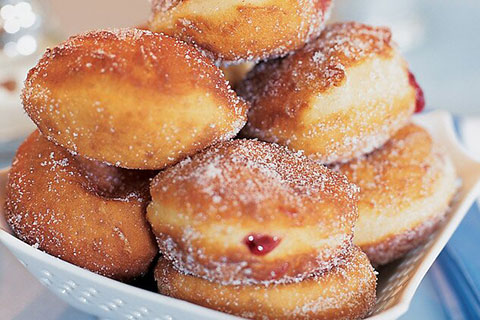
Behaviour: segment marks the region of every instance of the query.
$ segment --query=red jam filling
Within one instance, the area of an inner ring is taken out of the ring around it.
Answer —
[[[425,100],[423,91],[417,82],[414,75],[409,71],[409,82],[412,87],[416,90],[416,104],[415,113],[418,113],[423,111],[425,107]]]
[[[252,254],[257,255],[265,255],[272,251],[279,244],[281,240],[279,237],[267,235],[259,234],[250,234],[244,238],[244,242],[247,246]]]

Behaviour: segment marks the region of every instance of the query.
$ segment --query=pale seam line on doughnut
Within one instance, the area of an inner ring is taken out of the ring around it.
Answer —
[[[398,53],[393,59],[375,58],[347,70],[345,82],[340,86],[318,94],[312,97],[310,105],[332,106],[328,109],[315,107],[302,113],[302,121],[310,130],[299,138],[295,136],[288,143],[297,140],[302,140],[316,135],[317,125],[314,119],[321,119],[329,114],[349,112],[353,112],[361,122],[360,125],[368,130],[371,119],[376,115],[386,119],[385,124],[371,128],[372,132],[358,132],[357,136],[348,133],[350,124],[338,123],[333,125],[347,135],[338,143],[345,145],[357,146],[361,149],[356,152],[352,151],[346,158],[354,158],[370,152],[384,143],[389,137],[406,123],[413,107],[393,115],[389,114],[390,110],[384,110],[386,106],[389,109],[396,104],[390,97],[407,97],[412,89],[405,74],[407,67]],[[317,158],[326,163],[330,163],[336,157],[334,153],[329,155],[315,153],[311,155],[313,159]],[[390,100],[391,104],[378,108],[378,99],[379,95],[382,101]],[[363,81],[367,76],[373,81]],[[339,161],[343,162],[347,160],[343,156]],[[344,101],[338,104],[338,100]],[[405,80],[400,83],[399,79]]]
[[[359,63],[355,66],[351,67],[345,69],[345,78],[341,85],[330,87],[325,91],[314,94],[310,99],[309,104],[311,106],[311,111],[306,113],[310,121],[305,122],[310,125],[316,121],[314,119],[321,118],[325,115],[341,111],[345,111],[360,107],[364,111],[365,106],[370,106],[378,100],[387,100],[393,96],[407,96],[412,89],[407,76],[407,66],[401,56],[397,52],[392,57],[387,58],[380,56],[373,57]]]
[[[437,159],[441,160],[438,164],[438,168],[443,168],[443,176],[441,180],[436,182],[437,187],[434,194],[429,197],[422,200],[411,205],[408,210],[403,211],[402,215],[402,219],[398,219],[398,216],[392,217],[386,217],[381,215],[377,216],[374,222],[369,224],[360,230],[356,227],[356,235],[362,237],[362,242],[356,242],[354,236],[354,243],[359,246],[372,245],[372,240],[370,235],[374,235],[377,240],[374,242],[377,243],[392,236],[400,235],[415,227],[420,225],[422,222],[437,218],[447,212],[451,200],[457,189],[458,185],[454,168],[451,160],[442,154],[436,154]],[[433,208],[430,210],[425,210],[425,208]],[[383,235],[380,239],[379,235]]]
[[[212,271],[199,265],[183,266],[181,261],[195,261],[195,258],[190,258],[182,251],[191,252],[195,251],[195,254],[204,255],[202,249],[197,249],[192,245],[189,246],[190,241],[198,238],[200,234],[219,234],[228,235],[232,242],[232,248],[236,242],[241,243],[245,235],[251,233],[251,228],[242,227],[242,225],[232,226],[215,225],[213,230],[209,228],[200,232],[193,229],[195,227],[189,227],[185,229],[182,235],[182,241],[187,247],[180,252],[174,240],[169,236],[160,244],[167,249],[168,253],[165,253],[173,263],[173,265],[183,273],[191,274],[195,268],[206,274],[211,273],[214,278],[217,271]],[[316,261],[320,269],[328,269],[333,265],[337,265],[342,258],[340,253],[346,250],[351,244],[351,235],[340,233],[336,235],[332,235],[326,239],[321,239],[315,242],[313,246],[308,248],[316,247],[319,251]],[[296,243],[304,243],[303,238],[307,237],[311,234],[316,232],[317,227],[303,227],[296,230],[294,228],[284,229],[275,228],[275,234],[289,234],[288,242],[282,241],[277,249],[270,254],[271,261],[275,261],[275,255],[276,251],[280,254],[279,261],[282,261],[281,246],[286,245],[291,247],[286,254],[285,260],[288,260],[288,252],[294,252],[302,254],[309,254],[309,250],[299,252],[298,248],[291,248]],[[160,223],[154,218],[160,215],[164,218],[168,216],[187,219],[181,223],[178,222],[170,223],[163,221],[164,224],[179,225],[188,225],[189,219],[181,213],[174,210],[170,210],[153,202],[149,205],[148,212],[148,219],[153,226]],[[218,262],[218,272],[225,267],[235,270],[232,274],[243,273],[248,279],[248,269],[245,269],[248,263],[224,263]],[[305,277],[300,274],[298,278],[290,277],[283,280],[273,281],[262,281],[262,283],[275,282],[296,282]],[[240,282],[238,280],[231,279],[224,282],[224,284],[229,284]],[[332,261],[324,262],[325,256],[332,256]],[[259,281],[247,280],[241,282],[250,283],[254,283]],[[210,264],[216,264],[214,260],[210,260]]]
[[[181,261],[186,260],[194,262],[194,259],[187,254],[185,259],[184,250],[179,250],[174,240],[170,237],[162,241],[157,238],[160,247],[165,249],[164,255],[166,259],[170,261],[175,269],[182,274],[189,275],[201,278],[211,282],[216,282],[223,285],[270,285],[279,284],[298,283],[311,276],[319,275],[345,263],[345,256],[352,247],[351,239],[347,236],[348,239],[338,247],[333,247],[325,249],[318,255],[317,259],[318,267],[295,276],[286,276],[276,280],[266,280],[260,281],[247,277],[251,270],[247,267],[247,262],[224,263],[216,261],[210,261],[209,263],[217,267],[213,269],[204,268],[199,264],[186,266]],[[237,279],[233,276],[244,273],[245,279]],[[225,278],[225,274],[227,274],[231,277],[220,281],[219,278]],[[200,248],[196,254],[204,254]]]

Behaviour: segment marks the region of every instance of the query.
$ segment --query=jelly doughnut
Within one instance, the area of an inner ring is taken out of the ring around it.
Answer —
[[[344,263],[318,276],[308,278],[303,281],[289,284],[257,285],[222,285],[189,275],[185,275],[173,268],[167,260],[160,259],[155,270],[155,275],[160,293],[220,311],[251,319],[355,319],[364,318],[375,303],[376,277],[366,255],[354,246]]]
[[[327,270],[343,261],[345,253],[351,246],[352,229],[357,217],[357,187],[347,181],[344,175],[338,174],[298,153],[293,153],[284,147],[254,140],[234,140],[215,145],[159,173],[151,184],[152,201],[147,208],[147,217],[157,238],[161,253],[181,272],[224,284],[277,283],[299,281],[311,273]]]
[[[160,169],[215,143],[235,136],[246,121],[246,105],[231,89],[220,70],[196,49],[178,40],[148,31],[135,29],[121,29],[109,31],[95,31],[72,37],[64,43],[46,52],[37,65],[28,74],[23,95],[24,108],[43,134],[49,139],[75,153],[88,158],[132,169]]]
[[[435,143],[427,131],[417,125],[411,124],[398,131],[386,145],[370,154],[338,167],[349,179],[360,187],[359,202],[358,206],[359,218],[355,227],[354,243],[361,247],[375,265],[385,264],[400,257],[426,240],[429,235],[436,229],[447,211],[450,203],[456,192],[457,186],[455,169],[450,159]]]
[[[79,158],[47,140],[36,131],[19,147],[10,170],[7,187],[6,218],[12,229],[19,239],[52,255],[97,273],[120,280],[129,280],[144,274],[147,270],[158,251],[155,241],[145,217],[145,207],[149,199],[148,186],[154,172],[121,169]]]
[[[252,105],[248,115],[248,122],[242,134],[260,139],[285,145],[294,150],[302,150],[312,158],[324,163],[344,162],[380,147],[399,129],[405,125],[416,108],[418,98],[423,100],[423,94],[414,77],[410,75],[407,64],[393,45],[390,31],[385,28],[377,28],[352,22],[328,25],[317,39],[286,58],[261,63],[255,67],[238,89],[239,94],[247,99]]]
[[[284,55],[303,46],[309,41],[317,37],[322,29],[331,9],[331,0],[268,0],[264,1],[240,0],[221,1],[205,0],[174,1],[154,0],[152,4],[152,17],[149,22],[151,30],[164,33],[195,44],[211,52],[215,58],[225,61],[239,61],[264,59]]]

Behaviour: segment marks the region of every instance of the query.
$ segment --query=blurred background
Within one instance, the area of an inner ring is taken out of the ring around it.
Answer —
[[[384,25],[392,28],[395,40],[406,57],[426,95],[427,109],[445,109],[455,114],[460,131],[464,133],[463,141],[480,157],[480,66],[480,0],[336,0],[332,20],[354,20],[375,25]],[[33,130],[33,125],[23,112],[19,97],[23,81],[29,68],[34,65],[47,46],[55,45],[70,35],[97,28],[134,26],[144,24],[148,18],[150,3],[146,0],[74,0],[0,0],[0,167],[8,166],[18,145],[29,132]],[[65,305],[46,291],[0,246],[0,319],[91,319],[88,315],[79,313]],[[438,305],[445,305],[445,297],[439,291],[436,285],[442,279],[442,254],[417,293],[411,310],[405,319],[443,319],[452,318]],[[458,248],[466,243],[467,239],[459,239],[458,235],[451,240],[453,247],[458,241]],[[478,210],[468,224],[480,226]],[[477,256],[469,268],[478,272],[480,262]]]

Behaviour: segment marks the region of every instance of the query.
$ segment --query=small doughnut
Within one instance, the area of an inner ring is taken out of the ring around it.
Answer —
[[[152,5],[152,17],[150,21],[150,30],[161,32],[195,44],[213,54],[214,58],[230,62],[265,59],[285,55],[292,51],[300,48],[319,35],[329,15],[332,0],[268,0],[264,1],[240,0],[221,1],[207,0],[191,0],[187,1],[177,0],[153,0]]]
[[[360,191],[358,208],[359,212],[359,219],[356,224],[354,242],[364,250],[374,265],[385,264],[400,257],[426,240],[431,233],[436,229],[447,211],[458,186],[456,173],[453,164],[449,158],[435,143],[427,131],[417,125],[411,124],[398,131],[386,145],[370,154],[338,167],[351,181],[360,187]]]
[[[225,286],[178,272],[164,259],[160,259],[155,270],[155,276],[160,294],[166,295],[181,299],[216,310],[251,319],[357,319],[365,317],[376,301],[376,278],[374,271],[365,254],[355,246],[349,254],[346,262],[318,276],[306,279],[298,283],[284,284],[239,286],[231,285]]]
[[[151,185],[152,200],[147,209],[147,218],[151,225],[162,253],[176,268],[182,272],[225,284],[277,283],[299,281],[311,273],[326,270],[343,261],[346,250],[350,248],[354,223],[357,218],[356,203],[357,187],[347,181],[345,176],[334,172],[300,154],[295,154],[281,146],[254,140],[233,140],[216,145],[159,173]]]
[[[141,276],[145,273],[158,252],[153,235],[145,218],[145,207],[149,199],[148,186],[154,172],[128,170],[111,167],[74,156],[62,148],[47,140],[35,130],[19,148],[9,173],[9,178],[7,186],[6,217],[12,229],[19,239],[41,250],[74,264],[105,276],[125,281]]]
[[[352,22],[328,25],[318,39],[286,58],[261,63],[255,67],[238,89],[239,94],[252,104],[248,117],[248,122],[242,134],[246,136],[287,146],[294,150],[302,150],[312,158],[324,163],[344,162],[380,147],[398,130],[407,123],[417,104],[417,95],[423,99],[423,94],[414,77],[410,76],[407,64],[392,44],[390,31],[385,28],[376,28]]]
[[[220,70],[198,50],[178,40],[148,31],[135,29],[121,29],[109,31],[95,31],[72,37],[64,43],[47,51],[41,60],[28,74],[23,95],[24,109],[47,138],[81,156],[131,169],[161,169],[215,143],[235,136],[246,121],[247,106],[231,89]]]

